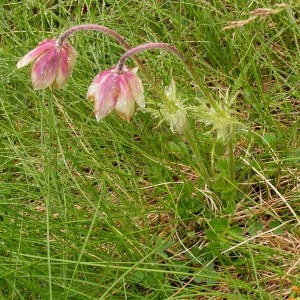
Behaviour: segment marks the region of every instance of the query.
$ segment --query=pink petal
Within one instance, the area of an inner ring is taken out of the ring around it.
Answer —
[[[127,77],[127,82],[129,86],[134,100],[138,105],[140,108],[144,108],[145,107],[144,96],[144,91],[141,79],[134,73],[131,73],[131,78]]]
[[[96,91],[94,95],[95,102],[94,106],[94,110],[97,121],[98,121],[106,116],[111,112],[112,112],[115,107],[117,99],[118,99],[119,92],[119,88],[116,84],[116,79],[115,81],[116,74],[109,74],[111,75],[107,75],[106,79],[101,82],[100,81],[99,87]]]
[[[98,84],[102,81],[104,80],[102,79],[107,77],[105,76],[112,74],[117,74],[114,72],[114,68],[112,69],[105,70],[98,74],[95,78],[93,82],[93,84]]]
[[[56,48],[56,41],[53,39],[48,39],[44,41],[38,44],[39,45],[24,56],[24,57],[19,60],[17,64],[17,68],[19,69],[31,63],[35,60],[42,54],[50,49]]]
[[[129,121],[134,112],[135,103],[132,94],[132,92],[126,78],[128,74],[126,73],[122,73],[124,74],[119,74],[117,79],[117,83],[119,87],[120,92],[115,106],[115,109],[119,116],[123,119]]]
[[[37,58],[33,66],[31,75],[33,87],[36,89],[43,89],[47,87],[53,83],[57,74],[59,63],[59,54],[56,48],[52,48],[45,52]]]
[[[66,44],[60,49],[58,49],[60,58],[59,62],[58,71],[56,77],[54,81],[54,87],[58,88],[62,88],[71,74],[76,60],[76,53],[73,47],[68,44]]]
[[[92,83],[89,88],[87,94],[87,99],[94,101],[95,99],[95,94],[97,91],[97,90],[102,88],[102,86],[110,75],[111,75],[111,71],[110,70],[106,70],[97,75]]]

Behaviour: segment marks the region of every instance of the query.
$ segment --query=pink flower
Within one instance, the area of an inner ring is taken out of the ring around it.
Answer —
[[[31,63],[33,63],[31,74],[32,84],[35,89],[44,89],[49,86],[52,85],[57,88],[63,87],[67,80],[70,76],[75,63],[76,57],[76,53],[73,47],[67,43],[64,43],[60,46],[57,45],[57,41],[54,39],[48,39],[38,44],[39,45],[24,56],[17,64],[18,69],[23,67]]]
[[[87,98],[94,101],[94,110],[97,121],[101,120],[115,109],[118,115],[123,119],[129,121],[134,111],[135,103],[137,103],[139,107],[143,108],[145,106],[144,101],[143,87],[140,79],[136,74],[136,69],[131,70],[125,66],[121,71],[117,71],[117,67],[112,68],[104,71],[97,75],[93,82],[90,86],[87,93]]]

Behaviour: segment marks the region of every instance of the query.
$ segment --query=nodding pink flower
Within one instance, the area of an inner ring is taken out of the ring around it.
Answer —
[[[31,63],[33,63],[31,74],[32,84],[35,89],[44,89],[52,84],[56,88],[62,88],[70,76],[74,66],[76,58],[76,53],[73,47],[66,42],[59,46],[56,39],[48,39],[38,44],[39,45],[28,53],[22,58],[21,58],[17,64],[18,69],[23,67]]]
[[[124,66],[120,71],[116,66],[108,70],[106,70],[97,75],[93,82],[90,86],[87,93],[87,98],[94,101],[94,110],[97,121],[102,119],[114,110],[123,119],[129,121],[134,111],[135,103],[137,103],[139,107],[143,108],[145,106],[144,101],[144,96],[142,83],[140,79],[136,74],[137,69],[130,69]]]

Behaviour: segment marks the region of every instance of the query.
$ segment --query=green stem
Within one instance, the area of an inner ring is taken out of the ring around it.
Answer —
[[[50,150],[52,138],[51,126],[50,122],[52,116],[49,116],[49,113],[52,112],[52,104],[50,99],[49,111],[47,111],[45,103],[45,93],[43,93],[43,99],[41,113],[41,142],[44,153],[44,157],[46,165],[45,170],[45,179],[47,184],[46,187],[45,203],[46,213],[46,233],[47,259],[48,272],[49,290],[49,299],[52,299],[52,279],[51,246],[50,242],[51,238],[50,229],[51,201],[50,203],[51,193],[51,155]]]
[[[195,160],[197,165],[199,174],[201,175],[207,185],[210,185],[210,176],[207,168],[205,164],[196,142],[196,139],[194,135],[189,127],[187,127],[184,132],[185,137],[187,140],[195,156]]]
[[[228,146],[228,159],[229,169],[231,180],[233,180],[235,179],[235,175],[234,152],[234,145],[232,136],[229,137]]]

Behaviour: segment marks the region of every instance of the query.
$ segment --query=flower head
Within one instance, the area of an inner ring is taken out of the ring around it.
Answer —
[[[94,110],[97,121],[102,119],[114,110],[115,110],[122,119],[129,121],[134,111],[135,103],[137,103],[139,107],[143,108],[145,106],[144,101],[143,87],[140,79],[136,74],[137,69],[130,69],[124,66],[120,71],[115,67],[104,71],[97,75],[93,82],[90,86],[87,93],[87,98],[94,102]]]
[[[165,88],[165,93],[169,100],[169,107],[166,106],[164,110],[162,107],[162,115],[169,124],[172,132],[176,132],[181,133],[187,128],[188,121],[187,114],[187,109],[185,105],[184,104],[184,100],[177,97],[176,86],[174,79],[172,79],[170,84],[169,86]]]
[[[176,85],[175,81],[172,78],[170,85],[165,88],[165,96],[162,101],[158,102],[154,101],[148,101],[154,106],[146,108],[146,111],[151,112],[154,117],[160,119],[160,120],[157,126],[159,126],[163,123],[167,123],[173,133],[183,133],[187,129],[188,123],[188,117],[187,108],[185,104],[185,99],[180,98],[177,96]]]
[[[224,101],[216,102],[216,107],[210,106],[210,103],[204,98],[196,99],[199,101],[199,105],[190,107],[191,115],[204,124],[211,127],[211,131],[210,129],[207,133],[215,132],[218,140],[225,140],[239,128],[243,127],[242,123],[238,119],[238,114],[232,107],[236,99],[239,94],[239,91],[231,96],[229,88],[225,91],[225,95],[221,90],[219,94],[220,98]]]
[[[21,58],[17,64],[18,69],[23,67],[31,63],[33,63],[31,74],[32,82],[34,89],[44,89],[49,86],[52,85],[57,88],[63,87],[67,80],[70,76],[75,63],[76,57],[76,53],[74,49],[71,45],[67,43],[63,43],[62,45],[58,45],[57,40],[53,39],[48,39],[38,44],[39,45],[28,53],[22,58]]]

